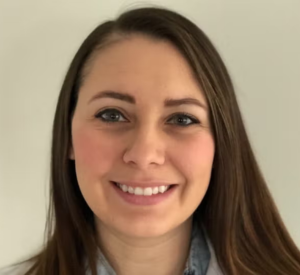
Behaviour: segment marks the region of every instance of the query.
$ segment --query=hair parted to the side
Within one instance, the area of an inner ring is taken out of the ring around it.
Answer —
[[[74,161],[69,159],[69,150],[71,142],[71,123],[77,100],[77,95],[91,62],[98,51],[131,35],[145,35],[154,39],[168,41],[178,49],[189,63],[208,101],[216,149],[211,180],[207,193],[194,215],[205,227],[216,254],[217,260],[224,274],[242,275],[295,275],[300,274],[300,253],[286,229],[269,192],[254,156],[247,136],[230,77],[220,56],[208,37],[193,23],[178,13],[163,8],[145,7],[124,12],[115,21],[108,21],[100,25],[88,36],[79,49],[70,65],[60,92],[54,120],[52,142],[50,204],[47,222],[46,240],[43,250],[30,260],[32,267],[26,274],[49,275],[84,275],[88,266],[92,275],[96,275],[97,249],[94,215],[86,203],[79,189],[76,177]]]

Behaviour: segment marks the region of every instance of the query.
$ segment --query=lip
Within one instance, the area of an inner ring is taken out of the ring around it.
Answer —
[[[146,196],[140,195],[141,196],[131,194],[127,192],[126,193],[121,190],[115,183],[111,181],[110,183],[112,187],[120,198],[127,203],[134,205],[147,206],[155,205],[160,203],[168,199],[176,190],[178,186],[177,184],[173,186],[165,192],[163,193],[159,193],[155,195],[150,196]],[[156,185],[151,185],[148,187],[154,186]],[[148,186],[144,185],[142,186],[146,187]]]

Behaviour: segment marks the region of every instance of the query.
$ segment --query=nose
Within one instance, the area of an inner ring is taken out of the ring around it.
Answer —
[[[149,126],[147,129],[141,129],[137,132],[133,133],[127,146],[123,156],[123,160],[124,162],[142,170],[145,170],[149,168],[149,166],[161,165],[164,164],[165,160],[164,147],[164,143],[162,139],[162,136],[158,134],[158,131],[153,130],[149,130]]]

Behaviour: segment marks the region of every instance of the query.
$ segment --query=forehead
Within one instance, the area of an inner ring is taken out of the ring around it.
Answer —
[[[198,83],[195,79],[192,70],[187,61],[175,46],[168,42],[156,40],[141,36],[134,36],[120,41],[98,52],[89,69],[84,83],[83,88],[91,93],[101,90],[110,90],[125,91],[132,94],[138,98],[143,97],[170,97],[179,98],[185,96],[193,96],[205,100]]]

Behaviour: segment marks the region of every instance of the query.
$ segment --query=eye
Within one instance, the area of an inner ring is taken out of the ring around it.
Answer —
[[[121,113],[121,112],[116,109],[106,109],[98,113],[95,117],[100,119],[102,121],[106,123],[113,123],[118,122],[127,121]]]
[[[199,124],[200,122],[199,120],[185,113],[178,113],[170,119],[167,121],[173,121],[176,125],[182,127],[186,127],[195,124]]]

